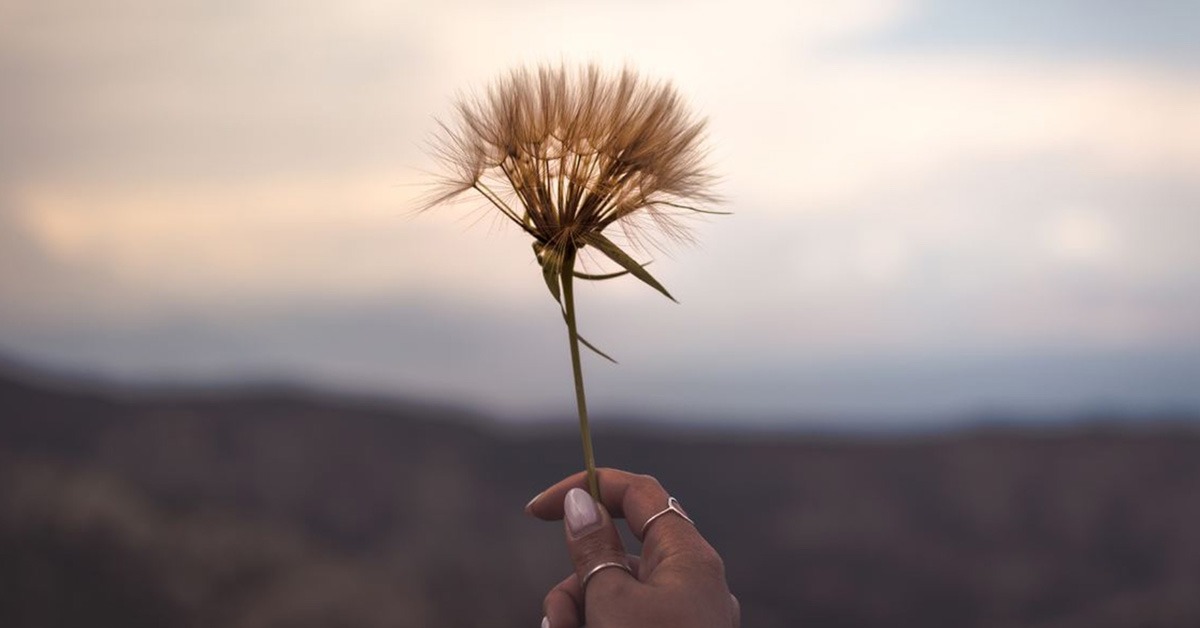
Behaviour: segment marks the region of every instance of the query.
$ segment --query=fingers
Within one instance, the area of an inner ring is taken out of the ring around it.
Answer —
[[[605,507],[615,516],[624,516],[634,534],[643,541],[643,556],[646,572],[640,580],[650,583],[662,583],[662,578],[677,577],[711,576],[715,580],[724,581],[723,565],[718,555],[691,523],[672,511],[658,516],[668,505],[668,494],[654,477],[634,474],[614,469],[598,469],[601,499]],[[586,474],[578,473],[559,482],[532,500],[526,507],[526,512],[548,521],[564,517],[563,503],[564,495],[572,489],[586,486]],[[644,527],[647,537],[640,538]]]
[[[740,603],[736,596],[730,593],[731,605],[732,603],[733,623],[733,628],[740,628],[741,623],[740,620],[741,611],[740,607]]]
[[[667,507],[669,495],[654,477],[643,475],[638,475],[615,469],[604,468],[597,470],[602,503],[613,516],[625,518],[632,533],[641,540],[643,528],[649,519]],[[581,472],[562,480],[534,498],[526,507],[526,512],[543,520],[556,520],[563,517],[562,503],[565,493],[573,488],[586,488],[586,474]],[[673,520],[667,527],[673,527],[683,519],[673,513],[657,518],[647,532],[663,526],[658,525]],[[679,527],[681,536],[701,537],[689,523],[687,528]]]
[[[552,628],[578,628],[583,625],[583,615],[584,593],[578,576],[573,573],[552,588],[543,600],[543,610],[545,618]],[[636,579],[640,562],[637,556],[627,554],[625,560]]]
[[[544,617],[551,628],[578,628],[582,626],[583,608],[583,593],[579,579],[576,575],[572,574],[552,588],[545,598],[543,604]]]
[[[599,484],[603,505],[615,516],[624,516],[634,534],[638,535],[650,520],[642,546],[643,572],[639,580],[648,584],[660,585],[672,582],[693,582],[704,581],[716,588],[726,587],[724,567],[720,557],[690,522],[672,511],[658,516],[668,505],[668,494],[654,477],[632,474],[614,469],[599,469]],[[527,512],[546,521],[565,517],[564,496],[574,489],[582,489],[586,484],[586,474],[578,473],[559,482],[532,500],[526,507]]]
[[[721,558],[704,539],[654,478],[612,469],[600,469],[599,474],[601,499],[598,503],[585,491],[586,475],[580,473],[564,479],[537,496],[526,507],[526,512],[544,520],[563,520],[565,537],[575,574],[548,594],[545,604],[549,625],[555,628],[577,628],[585,615],[596,621],[593,613],[629,611],[632,602],[642,598],[653,589],[683,593],[703,606],[690,610],[707,617],[724,617],[733,628],[740,626],[739,600],[730,595]],[[642,560],[633,572],[610,514],[623,516],[636,536],[644,529]],[[558,623],[550,616],[564,618]]]
[[[611,592],[623,584],[636,583],[626,561],[626,555],[620,537],[607,512],[582,488],[572,488],[565,493],[562,505],[566,541],[575,572],[586,596]]]

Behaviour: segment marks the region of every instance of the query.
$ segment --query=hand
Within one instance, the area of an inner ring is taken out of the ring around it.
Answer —
[[[741,622],[739,604],[729,591],[721,558],[690,522],[672,512],[656,518],[646,530],[641,557],[627,556],[612,517],[624,518],[635,537],[640,537],[646,521],[667,507],[669,495],[653,477],[611,469],[598,470],[601,500],[598,505],[586,491],[586,477],[583,472],[566,478],[537,496],[526,507],[526,512],[543,520],[564,520],[566,543],[576,571],[553,588],[545,598],[543,628],[639,628],[738,628]],[[630,569],[612,567],[592,572],[598,565],[616,563]],[[591,576],[584,589],[583,580],[591,572]]]

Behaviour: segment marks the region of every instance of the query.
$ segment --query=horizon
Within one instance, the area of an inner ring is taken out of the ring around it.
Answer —
[[[733,419],[711,415],[698,416],[634,410],[597,412],[593,416],[596,433],[630,430],[650,434],[662,433],[721,436],[793,435],[803,437],[880,438],[963,434],[996,429],[1003,430],[1046,432],[1061,429],[1083,429],[1200,428],[1200,405],[1164,404],[1153,407],[1123,407],[1110,404],[1094,404],[1048,411],[1036,411],[996,406],[918,418],[866,414],[858,416],[811,416],[786,412]],[[95,371],[63,369],[37,364],[0,350],[0,380],[55,394],[79,394],[126,401],[197,400],[225,402],[266,397],[376,407],[392,413],[415,407],[454,414],[456,422],[503,431],[574,434],[577,430],[576,417],[566,410],[516,416],[479,405],[441,397],[395,391],[389,393],[333,386],[327,383],[278,376],[202,380],[191,377],[180,379],[122,378]]]

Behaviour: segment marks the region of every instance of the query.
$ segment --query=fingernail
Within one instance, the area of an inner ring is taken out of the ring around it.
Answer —
[[[524,510],[528,512],[533,505],[538,499],[544,494],[544,490],[543,492],[537,494],[525,505]]]
[[[578,488],[573,488],[566,495],[564,502],[564,516],[568,528],[572,536],[580,536],[588,532],[600,522],[600,515],[597,505],[587,492]]]
[[[541,624],[541,628],[550,628],[550,623],[548,619],[548,617],[543,617]]]

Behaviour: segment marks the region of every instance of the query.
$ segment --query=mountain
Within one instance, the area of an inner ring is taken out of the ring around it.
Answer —
[[[543,593],[570,570],[558,526],[528,519],[520,511],[529,497],[580,466],[579,444],[568,419],[561,430],[504,428],[470,411],[432,405],[346,398],[280,387],[198,391],[141,391],[10,372],[0,377],[0,626],[18,628],[82,626],[285,627],[535,626]],[[1055,429],[1001,427],[922,435],[823,436],[794,433],[681,432],[612,428],[597,431],[597,454],[604,464],[656,475],[683,503],[726,561],[731,587],[742,601],[744,626],[910,626],[1083,628],[1200,626],[1200,421],[1182,417],[1149,425],[1081,424]]]

